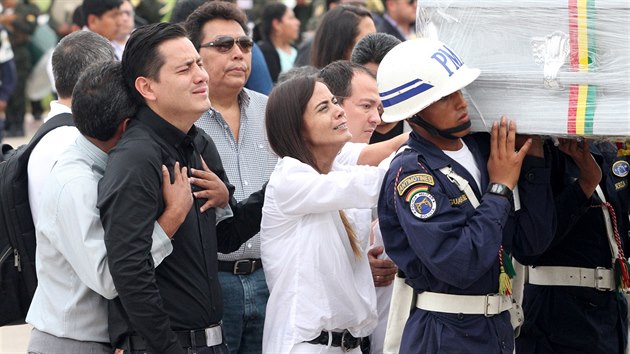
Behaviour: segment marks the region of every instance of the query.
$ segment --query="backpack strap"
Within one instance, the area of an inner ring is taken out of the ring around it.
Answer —
[[[28,145],[36,145],[46,134],[55,129],[62,126],[75,126],[74,121],[71,113],[61,113],[54,116],[45,122],[36,132],[30,141]]]
[[[75,126],[73,119],[72,114],[68,113],[61,113],[54,116],[47,121],[38,129],[25,148],[25,149],[20,157],[22,159],[28,159],[32,151],[38,143],[46,134],[55,129],[62,126]]]

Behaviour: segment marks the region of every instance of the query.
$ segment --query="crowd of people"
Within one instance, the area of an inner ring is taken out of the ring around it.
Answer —
[[[37,236],[36,266],[39,283],[26,319],[33,327],[27,352],[31,353],[626,353],[628,309],[624,293],[630,289],[630,272],[624,251],[630,252],[630,162],[621,145],[601,140],[565,138],[558,141],[517,134],[517,123],[504,116],[485,133],[473,133],[464,90],[481,75],[446,44],[430,38],[413,38],[416,0],[382,0],[382,14],[375,14],[363,1],[329,1],[311,37],[301,34],[302,2],[294,10],[281,3],[265,3],[254,34],[247,13],[233,1],[179,0],[169,21],[137,25],[130,0],[83,0],[76,9],[76,31],[68,30],[48,55],[56,94],[45,121],[73,118],[73,124],[53,129],[35,146],[28,163],[28,193]],[[4,108],[4,83],[19,89],[18,51],[4,42],[19,27],[0,18],[0,74],[0,108]],[[12,118],[7,102],[7,135],[23,135],[23,118]],[[529,275],[520,293],[513,261],[525,265],[515,269]],[[4,80],[11,70],[15,80]]]

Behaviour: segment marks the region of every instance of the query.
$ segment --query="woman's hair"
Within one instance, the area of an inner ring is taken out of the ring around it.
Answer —
[[[323,18],[316,31],[313,43],[313,48],[311,52],[311,65],[321,69],[327,65],[337,60],[344,59],[350,59],[343,56],[350,54],[356,37],[359,33],[359,23],[366,17],[372,18],[370,12],[363,8],[347,5],[338,5],[332,10],[326,13]]]
[[[279,2],[277,3],[270,3],[265,6],[262,12],[260,25],[261,27],[261,34],[265,40],[271,42],[271,34],[273,27],[273,20],[277,20],[281,21],[288,8],[285,4]]]
[[[317,80],[312,77],[300,77],[283,82],[274,88],[269,96],[265,113],[265,122],[267,134],[271,148],[280,157],[291,157],[309,165],[321,173],[316,164],[316,161],[309,146],[304,138],[304,115],[307,105],[313,94]]]
[[[275,87],[269,96],[265,113],[265,126],[270,146],[279,157],[292,157],[312,167],[321,174],[322,172],[317,165],[314,156],[304,137],[304,115],[307,106],[314,92],[316,82],[320,81],[313,77],[299,77],[286,81]],[[355,256],[360,257],[362,253],[356,234],[344,212],[340,209],[339,213]]]

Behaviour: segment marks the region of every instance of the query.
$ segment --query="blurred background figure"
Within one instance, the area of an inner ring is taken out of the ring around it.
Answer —
[[[15,87],[16,83],[17,75],[14,58],[14,54],[11,48],[7,31],[0,24],[0,142],[1,144],[4,134],[5,112],[9,98]]]
[[[122,0],[83,0],[82,10],[85,20],[85,25],[84,29],[94,32],[101,35],[111,42],[113,41],[118,34],[121,26],[120,19],[120,7],[123,2]],[[122,51],[112,43],[118,60],[122,59]]]
[[[302,42],[304,32],[306,32],[308,28],[308,24],[313,14],[312,2],[305,0],[297,0],[295,5],[293,9],[295,16],[300,22],[299,37],[297,43]]]
[[[30,38],[37,26],[37,17],[39,14],[39,8],[27,2],[23,2],[20,0],[2,0],[3,11],[0,15],[0,22],[7,30],[14,55],[17,74],[17,79],[15,88],[8,102],[6,109],[6,119],[5,126],[6,136],[11,137],[19,137],[24,136],[24,118],[26,111],[26,107],[25,84],[33,66],[31,53],[29,49]]]
[[[74,22],[76,9],[81,7],[82,0],[51,0],[48,12],[50,16],[50,25],[60,38],[64,37],[64,36],[77,30],[73,25]]]
[[[295,16],[292,9],[281,3],[270,3],[264,7],[262,15],[261,29],[263,40],[258,43],[264,55],[273,82],[275,83],[280,73],[288,71],[293,67],[297,54],[297,49],[293,47],[293,43],[299,38],[300,22]]]
[[[135,14],[133,6],[129,0],[124,0],[120,7],[119,24],[118,31],[112,42],[116,52],[122,53],[128,38],[135,27]]]
[[[134,4],[136,16],[143,19],[148,24],[154,23],[161,22],[166,12],[167,7],[164,0],[134,0]],[[138,22],[137,18],[135,22]]]
[[[392,35],[402,41],[415,38],[415,24],[417,5],[417,0],[383,0],[383,4],[385,11],[377,27],[378,31]]]
[[[36,28],[31,37],[29,43],[29,48],[31,55],[31,62],[33,67],[26,81],[25,92],[27,99],[30,101],[31,111],[34,121],[41,121],[44,110],[42,102],[52,91],[52,82],[47,78],[46,71],[47,64],[50,60],[53,51],[59,39],[57,34],[50,24],[50,15],[46,13],[38,15]]]
[[[366,34],[377,32],[370,12],[365,8],[349,5],[339,5],[327,13],[323,18],[316,32],[311,53],[311,64],[319,69],[337,60],[348,60],[356,43],[363,38]]]
[[[170,23],[180,23],[185,21],[190,14],[207,1],[208,0],[178,0],[174,6],[171,15],[170,19]]]
[[[302,40],[300,45],[298,48],[298,54],[294,66],[302,66],[311,64],[311,51],[316,30],[326,14],[337,6],[343,4],[351,5],[366,8],[367,4],[366,0],[327,0],[323,2],[315,0],[311,6],[313,8],[310,19],[306,25],[306,32],[302,33]]]

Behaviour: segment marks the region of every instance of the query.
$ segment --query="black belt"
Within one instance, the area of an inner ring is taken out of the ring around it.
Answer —
[[[259,269],[263,268],[263,265],[261,259],[242,259],[244,260],[230,261],[218,261],[218,270],[222,272],[229,272],[236,275],[248,275]]]
[[[179,342],[183,348],[190,348],[207,347],[207,342],[206,329],[199,329],[201,330],[181,331],[175,331],[175,333]],[[126,350],[133,351],[144,351],[148,349],[146,342],[142,336],[136,335],[131,335],[126,337],[126,341],[128,344]],[[220,323],[209,327],[210,328],[221,326]],[[220,346],[221,343],[215,344]]]
[[[360,346],[363,338],[357,338],[351,335],[347,329],[342,332],[334,332],[322,331],[320,335],[314,339],[306,342],[313,344],[329,345],[329,333],[332,333],[332,339],[331,346],[336,347],[341,347],[344,352],[351,350]]]

